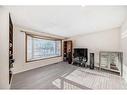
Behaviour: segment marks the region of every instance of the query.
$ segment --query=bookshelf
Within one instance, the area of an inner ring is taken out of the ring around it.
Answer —
[[[68,41],[64,41],[64,50],[63,55],[64,55],[63,59],[64,61],[68,61],[67,56],[67,55],[70,49],[71,53],[72,56],[72,41],[70,40]]]
[[[10,14],[9,15],[9,85],[11,83],[12,77],[12,70],[11,70],[13,67],[13,61],[14,63],[13,54],[13,26]]]

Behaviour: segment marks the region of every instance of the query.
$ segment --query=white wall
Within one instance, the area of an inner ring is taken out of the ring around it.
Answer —
[[[14,56],[15,60],[14,67],[14,74],[17,73],[32,69],[36,68],[50,64],[56,63],[62,61],[62,57],[59,57],[48,59],[36,61],[26,63],[25,60],[25,33],[23,32],[19,32],[22,30],[23,30],[34,33],[39,35],[43,35],[43,36],[45,35],[53,37],[55,37],[60,38],[57,36],[55,36],[48,34],[36,32],[29,29],[26,29],[16,26],[14,28]]]
[[[9,51],[8,53],[9,49],[9,14],[5,9],[1,7],[0,10],[0,89],[8,89],[9,87]]]
[[[71,37],[69,40],[73,40],[73,45],[74,49],[75,47],[79,47],[88,48],[89,52],[94,52],[96,54],[95,57],[95,65],[98,65],[99,63],[99,51],[120,51],[120,28],[113,28],[115,29],[111,29],[107,30],[94,33],[86,34],[84,34],[76,36]]]
[[[127,18],[121,28],[121,46],[123,53],[123,77],[127,82]]]
[[[94,33],[81,35],[72,37],[71,38],[73,41],[74,47],[84,47],[94,50],[103,50],[112,51],[116,51],[120,49],[120,29],[118,28],[114,28],[116,29],[112,29],[98,32]]]

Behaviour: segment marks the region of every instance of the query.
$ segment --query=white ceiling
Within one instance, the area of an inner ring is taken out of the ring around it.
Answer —
[[[10,10],[13,22],[15,24],[19,26],[25,27],[43,32],[50,33],[58,35],[67,37],[74,36],[79,34],[83,34],[88,33],[100,31],[117,27],[120,27],[125,19],[127,10],[127,7],[123,6],[114,6],[116,7],[110,6],[93,6],[95,7],[89,6],[84,7],[76,6],[35,6],[8,6],[9,10]]]

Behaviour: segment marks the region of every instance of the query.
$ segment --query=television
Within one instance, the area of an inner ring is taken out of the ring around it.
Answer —
[[[74,57],[82,57],[86,58],[87,61],[88,56],[87,58],[88,54],[88,49],[86,48],[74,48]]]

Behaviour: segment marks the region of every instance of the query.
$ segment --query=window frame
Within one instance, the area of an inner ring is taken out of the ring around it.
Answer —
[[[62,39],[55,38],[53,37],[45,36],[41,36],[33,34],[29,34],[25,33],[25,61],[26,63],[31,62],[43,60],[54,58],[58,57],[62,57]],[[60,49],[60,54],[61,55],[52,57],[44,58],[37,59],[29,60],[27,58],[27,54],[28,56],[27,51],[27,44],[28,46],[27,42],[28,44],[27,37],[29,36],[33,38],[36,38],[41,39],[55,41],[60,41],[60,45],[61,45],[60,47],[61,51]]]

